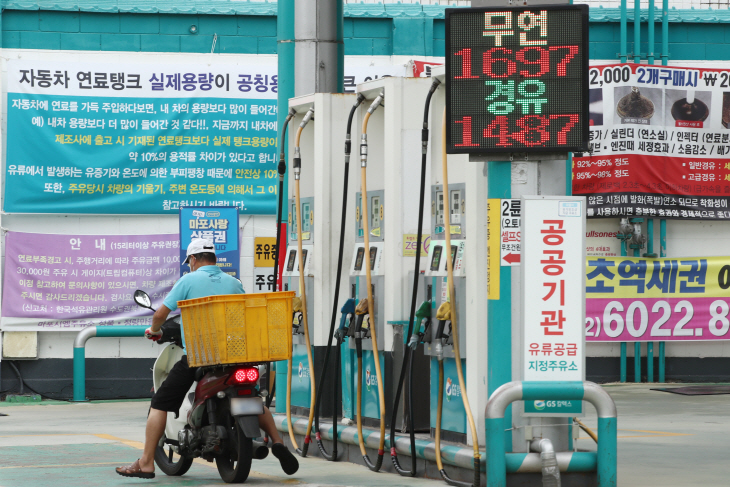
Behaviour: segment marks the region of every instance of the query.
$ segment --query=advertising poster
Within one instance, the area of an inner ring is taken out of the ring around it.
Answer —
[[[93,325],[150,325],[152,312],[136,305],[132,298],[136,289],[142,289],[149,294],[155,309],[160,305],[179,276],[179,241],[177,235],[68,235],[7,232],[5,242],[5,258],[2,329],[15,331],[74,330]]]
[[[7,64],[7,155],[4,211],[23,213],[174,214],[182,206],[236,206],[242,214],[274,214],[276,210],[277,78],[275,66],[252,64],[246,67],[197,65],[112,64],[11,60]]]
[[[660,341],[713,341],[730,339],[730,258],[724,257],[642,259],[626,257],[604,258],[589,258],[587,259],[586,312],[586,341],[599,342]]]
[[[236,207],[187,207],[180,209],[180,248],[179,252],[180,272],[181,276],[190,272],[190,267],[185,263],[187,248],[193,238],[202,238],[212,240],[215,246],[215,251],[218,265],[222,271],[240,280],[240,254],[238,212]]]
[[[589,217],[654,217],[675,219],[730,220],[730,172],[730,72],[721,69],[693,68],[625,64],[594,66],[590,67],[590,152],[574,158],[573,173],[573,194],[587,196]]]

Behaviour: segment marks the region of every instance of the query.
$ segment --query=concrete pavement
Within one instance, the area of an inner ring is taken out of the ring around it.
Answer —
[[[144,421],[150,401],[125,401],[119,402],[72,403],[45,402],[41,405],[11,406],[0,402],[0,423],[0,487],[35,487],[41,485],[63,487],[139,485],[146,482],[155,485],[198,486],[223,485],[213,464],[198,459],[186,476],[175,478],[160,473],[153,481],[121,478],[112,468],[138,459],[144,436]],[[620,486],[649,486],[686,487],[691,485],[728,486],[727,446],[730,435],[730,420],[726,413],[730,406],[730,396],[682,396],[648,390],[657,385],[607,385],[606,389],[617,403],[619,432],[618,453]],[[375,474],[363,467],[347,463],[331,463],[315,458],[300,459],[301,468],[293,478],[284,475],[274,457],[254,462],[253,471],[247,483],[260,486],[285,484],[316,485],[377,486],[384,485],[433,487],[446,485],[440,481],[406,478],[384,473]],[[592,450],[596,446],[589,438],[581,438],[577,444],[579,449]],[[589,426],[596,426],[595,412],[588,406],[589,411],[583,421]]]

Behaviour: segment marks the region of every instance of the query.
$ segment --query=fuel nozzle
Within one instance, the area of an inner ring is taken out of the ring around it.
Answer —
[[[339,341],[349,334],[348,315],[350,318],[350,323],[355,314],[355,299],[351,298],[345,302],[340,311],[341,315],[340,324],[338,329],[335,333],[335,336]]]
[[[422,303],[416,312],[415,316],[416,318],[416,327],[409,340],[409,346],[415,350],[420,342],[430,341],[430,337],[431,311],[432,307],[431,302],[427,300]],[[428,340],[426,340],[426,334],[429,333]]]
[[[368,314],[369,313],[368,302],[368,298],[363,298],[357,306],[355,312],[357,318],[356,325],[355,333],[357,338],[365,338],[370,336],[370,322]]]
[[[292,300],[293,315],[292,322],[292,333],[295,335],[299,334],[303,334],[302,326],[303,322],[302,301],[299,297],[294,297]]]
[[[437,311],[436,319],[438,320],[438,324],[437,329],[432,341],[434,344],[433,349],[439,361],[443,360],[443,346],[450,336],[444,332],[447,321],[451,321],[451,305],[448,301],[441,304]]]

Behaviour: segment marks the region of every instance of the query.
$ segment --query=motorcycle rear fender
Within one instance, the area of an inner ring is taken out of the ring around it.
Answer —
[[[256,438],[261,436],[259,421],[257,416],[237,416],[236,419],[244,435],[248,438]]]

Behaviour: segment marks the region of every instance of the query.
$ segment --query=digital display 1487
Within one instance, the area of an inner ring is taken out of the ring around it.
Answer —
[[[447,153],[581,152],[588,150],[588,5],[552,5],[514,8],[468,8],[446,9]]]

